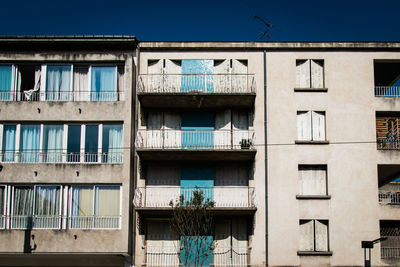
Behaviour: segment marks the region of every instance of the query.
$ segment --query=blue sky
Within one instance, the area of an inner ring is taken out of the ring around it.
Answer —
[[[335,0],[331,1],[321,0],[302,1],[282,0],[275,1],[249,0],[244,1],[228,0],[177,1],[171,0],[158,1],[154,0],[130,1],[115,0],[109,1],[99,0],[95,1],[75,0],[28,0],[5,0],[2,4],[0,20],[0,35],[136,35],[140,41],[172,40],[189,41],[258,41],[265,28],[261,22],[253,18],[254,13],[280,28],[271,30],[271,37],[277,41],[400,41],[400,0]]]

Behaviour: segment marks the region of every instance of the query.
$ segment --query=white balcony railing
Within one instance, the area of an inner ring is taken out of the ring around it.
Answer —
[[[84,101],[100,102],[117,101],[125,101],[125,92],[105,91],[70,91],[54,92],[26,91],[22,92],[4,91],[0,91],[0,101],[54,101],[61,102]]]
[[[381,258],[386,259],[400,259],[400,247],[381,247]]]
[[[395,192],[379,190],[379,202],[380,204],[393,205],[400,205],[400,192]]]
[[[377,149],[382,150],[400,150],[400,139],[398,138],[386,138],[384,139],[377,139]]]
[[[248,130],[212,130],[192,129],[172,130],[162,129],[160,130],[138,130],[137,134],[136,143],[136,148],[158,149],[162,148],[163,149],[245,149],[254,148],[255,142],[255,135],[254,131]]]
[[[241,94],[256,93],[256,84],[254,75],[250,74],[140,74],[138,82],[138,93],[190,93]]]
[[[60,151],[55,150],[50,152],[40,152],[34,151],[24,152],[4,151],[0,153],[0,161],[10,163],[70,163],[68,164],[83,163],[88,164],[92,163],[115,164],[123,162],[123,152],[94,153],[89,153],[85,152],[79,153],[67,153],[60,150]]]
[[[69,219],[69,227],[72,229],[116,229],[120,228],[120,224],[121,218],[120,216],[71,216],[67,219]]]
[[[61,216],[57,215],[46,215],[48,216],[42,215],[23,216],[17,215],[11,215],[10,218],[11,229],[60,229],[61,225]]]
[[[400,86],[375,86],[375,96],[384,97],[400,97]]]
[[[203,191],[204,197],[214,201],[214,207],[219,208],[224,208],[228,207],[235,208],[250,208],[255,207],[254,199],[255,195],[254,188],[245,186],[226,186],[204,187],[197,187],[161,186],[149,186],[145,187],[136,188],[134,200],[135,207],[140,207],[144,208],[155,207],[165,208],[169,206],[170,201],[176,201],[182,194],[185,200],[189,200],[192,196],[194,190],[199,189]]]
[[[226,267],[230,266],[241,267],[247,267],[249,264],[249,248],[245,247],[221,247],[217,245],[213,250],[213,266],[220,266]],[[147,245],[145,249],[146,249],[146,266],[153,266],[166,267],[179,266],[179,262],[180,252],[178,248],[174,246],[151,246]]]

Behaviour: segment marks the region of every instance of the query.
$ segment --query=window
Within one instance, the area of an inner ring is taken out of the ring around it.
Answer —
[[[79,229],[102,228],[102,229],[113,228],[120,228],[120,186],[73,186],[71,192],[71,213],[70,228]]]
[[[68,101],[72,100],[72,95],[71,93],[72,89],[72,85],[71,81],[72,77],[72,65],[46,65],[46,100]]]
[[[98,160],[98,131],[99,126],[97,125],[86,125],[85,136],[85,162],[97,162]]]
[[[67,149],[67,162],[80,162],[81,141],[81,125],[68,125]]]
[[[324,61],[322,60],[306,59],[308,60],[296,60],[296,88],[324,88]]]
[[[13,189],[13,194],[11,224],[11,228],[16,229],[22,229],[39,228],[49,229],[60,228],[61,218],[61,203],[60,199],[61,195],[61,186],[43,186],[15,186]]]
[[[325,112],[317,111],[297,111],[297,136],[298,140],[307,141],[322,141],[326,140],[325,137]]]
[[[325,252],[329,251],[328,228],[328,220],[317,220],[313,219],[311,220],[300,220],[299,225],[300,225],[299,250],[304,251]]]
[[[12,96],[12,65],[0,65],[0,100],[10,100]]]
[[[93,66],[91,69],[91,101],[116,101],[117,99],[116,91],[117,87],[116,88],[117,82],[116,84],[117,74],[117,68],[114,66]]]
[[[13,162],[15,159],[15,150],[16,130],[16,125],[4,125],[3,128],[3,133],[2,154],[2,161],[5,162]]]
[[[63,125],[44,125],[43,128],[43,162],[61,162],[62,160],[63,137]]]
[[[299,165],[298,173],[299,179],[299,195],[327,195],[326,171],[327,171],[326,164],[325,166]]]
[[[103,125],[102,142],[102,162],[115,163],[122,162],[122,137],[123,139],[122,130],[122,125],[120,124],[113,125]]]
[[[21,125],[20,138],[20,157],[19,161],[22,162],[38,162],[39,160],[40,137],[40,125]]]

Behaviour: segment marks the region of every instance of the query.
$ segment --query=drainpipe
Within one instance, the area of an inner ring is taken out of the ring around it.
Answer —
[[[266,50],[263,51],[264,77],[264,138],[265,159],[265,263],[267,267],[268,265],[268,215],[269,217],[268,210],[268,160],[267,131],[267,76],[266,55]]]
[[[134,93],[135,107],[133,117],[134,115],[133,136],[133,165],[133,196],[131,201],[132,209],[132,222],[131,228],[132,226],[131,257],[131,266],[135,266],[135,260],[136,238],[136,212],[133,203],[135,192],[137,185],[137,157],[135,144],[136,139],[136,135],[138,124],[138,101],[137,92],[138,88],[137,87],[139,78],[140,64],[140,45],[138,42],[137,47],[137,62],[135,86],[134,85],[135,90]]]

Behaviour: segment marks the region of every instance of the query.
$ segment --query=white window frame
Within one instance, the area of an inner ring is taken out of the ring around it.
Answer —
[[[7,227],[8,218],[7,220],[8,203],[8,186],[4,184],[0,184],[0,187],[2,187],[4,188],[3,199],[3,214],[0,214],[3,218],[0,218],[3,222],[3,227],[0,227],[0,229],[6,229]]]
[[[73,198],[72,191],[74,187],[92,187],[93,193],[93,208],[92,206],[93,212],[93,217],[94,219],[97,215],[95,214],[96,198],[96,188],[99,187],[105,187],[110,186],[119,187],[120,200],[119,203],[119,223],[118,228],[99,228],[93,227],[89,229],[92,230],[119,230],[121,229],[122,221],[122,198],[123,200],[122,191],[122,185],[120,184],[100,184],[102,185],[96,184],[82,184],[80,185],[72,185],[68,187],[69,193],[68,210],[69,218],[73,217],[72,216],[72,204]],[[70,218],[68,221],[68,228],[71,229],[78,230],[84,228],[73,228],[71,224],[72,220]]]
[[[313,232],[313,250],[299,250],[302,252],[329,252],[330,250],[330,244],[329,225],[329,220],[325,219],[300,219],[299,222],[299,230],[300,228],[301,222],[307,222],[311,221],[312,222]],[[317,236],[316,229],[316,221],[318,221],[321,223],[325,223],[327,228],[326,229],[327,233],[326,240],[326,245],[327,249],[325,250],[317,250],[316,245]],[[299,237],[301,238],[301,234]]]
[[[21,184],[17,185],[11,185],[10,188],[10,200],[9,198],[10,206],[9,213],[10,221],[8,225],[9,225],[9,229],[19,230],[22,229],[28,229],[26,228],[15,228],[13,227],[11,218],[13,215],[14,198],[15,188],[18,187],[31,187],[33,190],[33,195],[32,208],[31,206],[32,212],[32,218],[36,217],[35,216],[36,187],[45,186],[59,187],[60,191],[59,206],[59,212],[58,216],[60,217],[59,226],[56,228],[35,228],[33,225],[32,229],[36,229],[40,230],[51,229],[55,230],[62,229],[62,209],[63,201],[62,203],[63,197],[63,186],[61,185],[49,184]]]
[[[325,111],[315,110],[299,110],[296,115],[297,131],[297,140],[300,141],[317,141],[315,142],[321,141],[325,141],[327,140],[326,125],[327,118],[326,113]],[[300,139],[299,136],[299,115],[302,113],[307,113],[310,112],[310,138],[306,138]],[[322,139],[318,139],[314,138],[313,116],[314,112],[315,113],[322,113],[324,117],[324,123],[323,128],[324,138]]]

